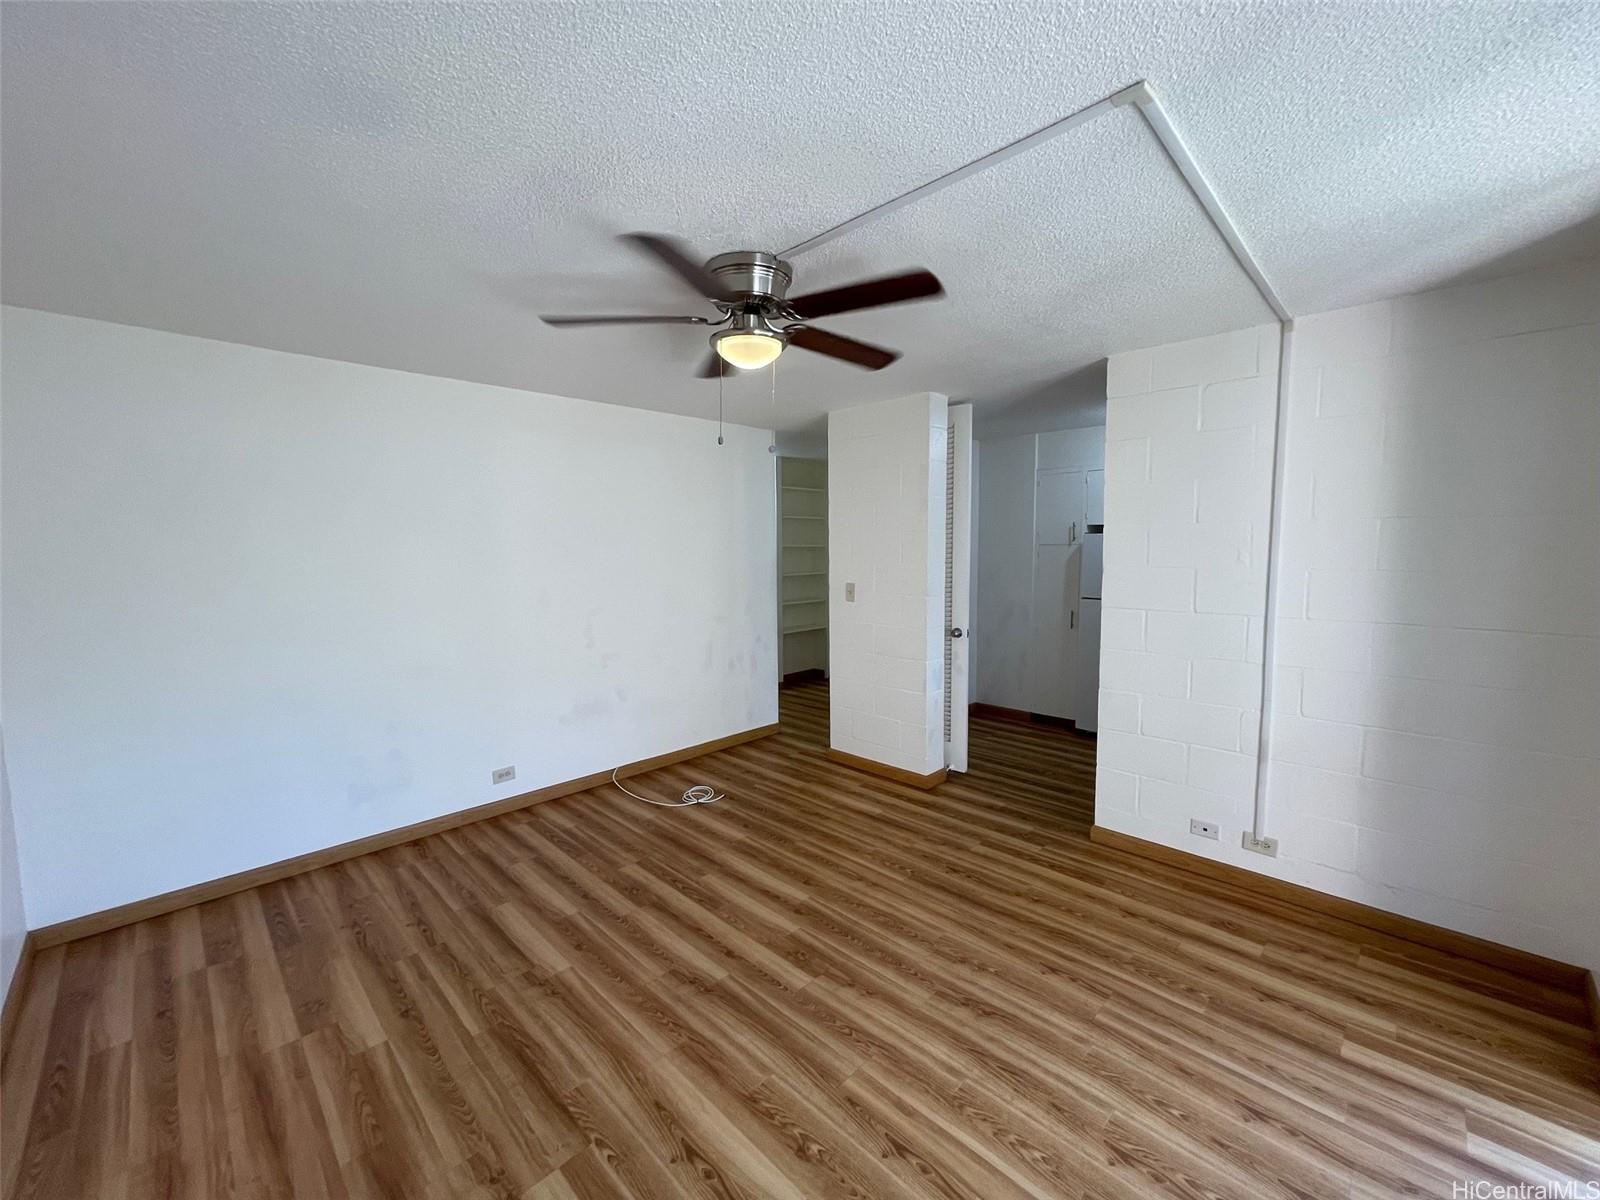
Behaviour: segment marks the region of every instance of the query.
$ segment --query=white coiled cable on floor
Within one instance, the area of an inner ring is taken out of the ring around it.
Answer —
[[[620,781],[617,774],[618,768],[613,771],[612,782],[623,793],[637,800],[661,807],[684,807],[699,804],[709,804],[725,798],[725,793],[718,793],[710,785],[698,784],[685,790],[680,801],[674,802],[657,800],[632,791],[624,786]]]

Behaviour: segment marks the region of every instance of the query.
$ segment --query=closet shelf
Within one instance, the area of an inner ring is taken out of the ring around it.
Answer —
[[[780,458],[778,484],[779,590],[780,664],[785,673],[826,667],[828,616],[828,498],[826,463],[817,461]]]

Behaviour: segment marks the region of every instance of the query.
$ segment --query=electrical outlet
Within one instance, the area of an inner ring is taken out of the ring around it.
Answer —
[[[1247,829],[1242,836],[1242,849],[1277,858],[1279,845],[1277,837],[1256,837]]]
[[[515,766],[508,766],[492,771],[492,784],[501,784],[515,779]]]
[[[845,601],[854,603],[855,599],[856,586],[854,582],[845,582]]]
[[[1190,834],[1213,840],[1217,840],[1219,836],[1218,825],[1197,819],[1191,819],[1189,826]]]

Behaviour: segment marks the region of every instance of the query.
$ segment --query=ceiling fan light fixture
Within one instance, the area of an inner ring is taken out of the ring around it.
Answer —
[[[942,295],[939,279],[923,268],[787,298],[793,274],[791,265],[768,251],[741,250],[720,254],[700,264],[689,246],[661,234],[633,233],[623,236],[624,243],[649,256],[718,310],[716,320],[704,315],[542,315],[544,323],[557,327],[692,324],[716,328],[710,339],[712,351],[697,372],[700,379],[722,379],[729,365],[739,370],[755,370],[772,365],[789,345],[868,370],[882,370],[900,357],[896,352],[810,325],[811,318],[837,315]]]
[[[714,349],[723,361],[738,369],[755,369],[769,365],[781,354],[785,345],[784,339],[775,333],[748,329],[731,329],[714,334],[712,341]]]

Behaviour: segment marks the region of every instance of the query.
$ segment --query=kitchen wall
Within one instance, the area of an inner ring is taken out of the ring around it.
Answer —
[[[1193,444],[1207,421],[1206,398],[1145,383],[1158,362],[1196,354],[1169,346],[1113,357],[1109,423],[1118,436],[1108,458],[1107,605],[1118,555],[1126,584],[1115,642],[1108,617],[1101,721],[1124,726],[1126,742],[1110,748],[1102,731],[1097,823],[1468,933],[1600,970],[1600,900],[1592,870],[1600,835],[1600,439],[1600,263],[1592,261],[1297,319],[1291,348],[1280,588],[1276,617],[1275,708],[1268,727],[1268,830],[1282,842],[1277,860],[1240,851],[1253,772],[1247,759],[1216,759],[1228,731],[1168,723],[1175,698],[1193,702],[1202,673],[1237,671],[1238,702],[1251,698],[1245,669],[1204,663],[1237,661],[1240,626],[1160,617],[1161,587],[1176,608],[1186,580],[1156,575],[1154,528],[1141,568],[1138,545],[1111,513],[1141,497],[1182,508],[1189,484],[1164,501],[1152,492],[1163,452],[1191,460],[1201,519],[1207,481],[1227,495],[1226,477]],[[1224,805],[1203,808],[1205,771],[1228,765]],[[1259,485],[1224,505],[1233,519],[1261,520]],[[1189,836],[1187,819],[1213,811],[1224,826],[1218,843]],[[1235,537],[1182,570],[1237,560],[1246,543]],[[1214,403],[1213,414],[1236,402],[1257,413],[1270,403],[1264,390]],[[1256,583],[1237,572],[1237,607],[1249,610]],[[1258,623],[1246,620],[1243,656],[1259,653]]]
[[[1036,521],[1036,486],[1039,471],[1074,469],[1097,471],[1105,465],[1105,429],[1101,425],[980,441],[976,448],[978,498],[974,545],[974,571],[978,619],[974,620],[976,701],[1027,712],[1040,708],[1035,672],[1040,648],[1035,616]]]
[[[945,478],[948,402],[941,394],[919,393],[907,397],[831,412],[828,427],[830,738],[834,749],[923,775],[944,766],[943,709]]]
[[[8,308],[3,321],[3,560],[5,741],[29,922],[42,926],[776,721],[775,461],[766,431],[729,426],[723,447],[709,422]],[[515,781],[491,786],[492,769],[514,764]]]
[[[1029,659],[1034,570],[1034,514],[1037,435],[980,441],[975,448],[979,500],[973,550],[976,598],[973,633],[977,701],[1024,711],[1029,710]]]

